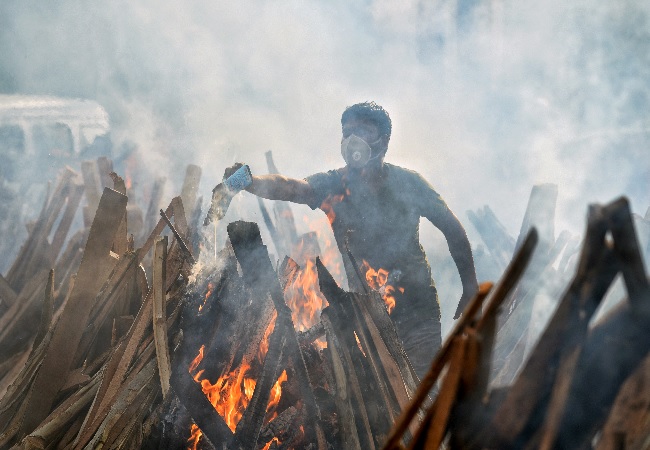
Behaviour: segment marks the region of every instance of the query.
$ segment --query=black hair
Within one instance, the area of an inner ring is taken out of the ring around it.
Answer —
[[[381,135],[385,135],[389,140],[392,129],[392,122],[388,113],[384,108],[374,102],[363,102],[347,107],[343,113],[341,119],[341,124],[344,125],[348,120],[355,119],[367,120],[377,125]]]

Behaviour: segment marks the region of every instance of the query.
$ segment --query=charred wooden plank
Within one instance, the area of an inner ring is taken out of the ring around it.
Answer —
[[[260,285],[268,288],[277,312],[276,326],[284,320],[287,331],[287,351],[292,361],[298,378],[309,422],[314,428],[316,448],[324,449],[326,445],[325,440],[320,424],[320,415],[309,380],[309,376],[305,365],[291,317],[291,312],[285,303],[282,291],[277,275],[274,271],[266,248],[263,244],[257,224],[239,221],[228,224],[227,230],[233,249],[242,268],[243,276],[249,285]]]
[[[259,435],[258,442],[258,448],[262,448],[259,446],[264,446],[275,437],[288,430],[294,421],[298,413],[298,411],[295,406],[290,406],[279,414],[278,416],[263,427]]]
[[[590,209],[590,213],[585,240],[577,273],[519,377],[498,409],[492,422],[491,433],[503,442],[527,442],[539,427],[547,410],[560,361],[564,358],[569,365],[572,360],[569,355],[579,347],[586,332],[589,320],[612,281],[618,269],[613,251],[604,245],[607,229],[608,210],[594,205]],[[563,403],[560,398],[555,403]]]
[[[644,360],[624,383],[618,393],[611,409],[608,413],[607,421],[603,427],[602,434],[595,448],[599,450],[605,450],[615,448],[642,448],[647,445],[647,440],[650,435],[650,388],[650,356],[646,356]]]
[[[275,327],[269,339],[269,345],[263,365],[261,374],[258,376],[253,395],[240,421],[237,426],[232,447],[240,448],[246,450],[253,450],[257,448],[257,441],[262,428],[271,391],[278,377],[282,358],[282,353],[285,347],[287,331],[284,327],[287,324],[277,321]]]
[[[186,365],[180,363],[185,361],[176,361],[173,363],[172,374],[170,380],[171,386],[179,402],[188,413],[196,425],[200,428],[203,433],[205,438],[216,448],[222,448],[223,443],[231,442],[233,434],[223,418],[219,415],[203,392],[200,385],[193,380]]]

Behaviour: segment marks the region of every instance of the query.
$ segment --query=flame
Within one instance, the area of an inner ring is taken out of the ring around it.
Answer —
[[[393,285],[387,284],[389,272],[385,269],[381,268],[377,270],[373,269],[368,262],[363,260],[361,271],[366,270],[365,274],[366,280],[370,288],[379,291],[383,299],[388,312],[390,315],[396,304],[396,300],[395,295],[396,289]],[[402,287],[397,288],[400,293],[404,293],[404,288]]]
[[[338,195],[329,195],[325,198],[320,206],[320,209],[325,212],[325,213],[331,225],[335,221],[336,215],[334,211],[334,206],[344,200],[345,194],[340,194]],[[346,194],[350,194],[347,190]]]
[[[275,443],[280,443],[279,439],[276,437],[273,438],[273,439],[266,444],[263,448],[263,450],[268,450],[274,442]]]
[[[320,318],[320,313],[324,307],[328,304],[319,287],[317,270],[314,259],[308,259],[305,264],[291,284],[286,287],[285,292],[285,300],[292,312],[292,320],[297,331],[305,331],[317,323]],[[322,349],[326,347],[326,341],[322,339],[318,339],[314,343],[316,347]]]
[[[366,356],[366,355],[362,347],[362,345],[356,332],[357,331],[354,331],[354,335],[357,345],[359,349],[362,353],[365,358]]]
[[[213,385],[207,378],[203,378],[204,370],[199,371],[193,375],[193,380],[200,384],[204,393],[217,412],[221,415],[231,431],[235,432],[237,426],[254,393],[256,380],[247,375],[251,366],[248,362],[243,362],[239,367],[222,376]],[[284,370],[271,390],[269,402],[267,406],[267,417],[273,418],[277,415],[276,408],[279,403],[282,391],[281,384],[287,380],[287,374]],[[260,351],[257,356],[262,361],[268,350],[268,339],[275,325],[275,315],[266,330],[260,346]],[[196,450],[202,434],[201,430],[193,423],[190,432],[190,437],[188,441],[189,449]],[[205,348],[203,344],[189,367],[190,373],[194,372],[204,357]]]
[[[214,289],[214,284],[211,282],[209,282],[208,285],[206,294],[205,294],[203,303],[199,306],[199,312],[202,311],[203,308],[206,304]]]

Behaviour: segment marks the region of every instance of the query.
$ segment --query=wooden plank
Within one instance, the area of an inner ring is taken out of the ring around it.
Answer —
[[[428,410],[424,420],[418,432],[414,437],[408,450],[433,449],[438,449],[441,445],[447,430],[447,426],[451,410],[459,390],[461,383],[468,344],[468,335],[454,336],[450,351],[451,355],[450,357],[447,371],[442,383],[438,396],[430,409]]]
[[[0,274],[0,304],[4,307],[8,308],[14,305],[18,296],[11,286],[9,284],[5,278]]]
[[[97,170],[99,175],[101,188],[113,187],[111,176],[110,175],[113,171],[113,163],[110,159],[105,156],[101,156],[97,158]]]
[[[73,291],[66,307],[55,326],[49,348],[34,382],[32,390],[27,400],[28,405],[22,429],[23,434],[31,432],[48,414],[56,396],[65,381],[65,377],[70,368],[76,348],[83,332],[83,326],[92,307],[92,302],[87,301],[95,297],[104,278],[96,270],[110,256],[109,252],[114,239],[114,234],[126,208],[126,197],[110,189],[105,189],[92,225]]]
[[[166,397],[169,392],[169,380],[171,371],[168,344],[166,316],[165,308],[166,304],[166,274],[167,252],[168,238],[166,236],[159,238],[156,242],[154,252],[154,262],[152,286],[153,292],[153,327],[159,374],[163,396]]]
[[[52,322],[54,304],[53,306],[54,298],[54,271],[53,269],[49,271],[47,283],[45,290],[45,297],[43,303],[39,327],[34,340],[33,346],[36,347],[41,343],[49,329]]]
[[[539,420],[544,416],[538,412],[546,410],[554,381],[557,375],[555,369],[563,354],[570,354],[577,343],[575,339],[584,334],[589,320],[612,281],[617,271],[613,251],[604,244],[607,231],[607,209],[592,204],[583,248],[577,272],[570,286],[518,378],[497,410],[492,421],[492,434],[508,442],[519,439],[527,440],[530,430],[537,430],[541,424],[529,422]]]
[[[539,235],[539,247],[545,254],[555,241],[554,226],[555,211],[558,192],[558,188],[556,184],[546,183],[548,184],[533,185],[520,231],[519,236],[515,245],[515,250],[519,248],[523,243],[530,229],[534,227]]]
[[[282,289],[280,283],[271,263],[266,246],[263,245],[258,225],[254,223],[239,221],[228,224],[227,229],[229,238],[236,256],[242,268],[244,278],[251,286],[259,284],[268,288],[278,315],[276,326],[282,321],[286,321],[287,334],[287,350],[294,367],[305,406],[309,424],[313,426],[314,437],[317,448],[321,450],[327,447],[320,423],[320,413],[310,383],[308,374],[291,317],[291,312],[285,303]]]
[[[203,392],[200,385],[195,382],[190,375],[186,365],[178,363],[184,363],[184,360],[174,361],[170,382],[177,399],[203,433],[205,438],[215,447],[220,443],[231,442],[233,434],[223,418],[219,415]]]
[[[258,445],[265,445],[275,437],[281,433],[286,432],[292,425],[296,418],[298,411],[295,406],[290,406],[279,414],[278,416],[263,427],[258,440]]]
[[[99,378],[97,375],[88,383],[68,398],[60,405],[28,436],[29,438],[38,439],[45,443],[50,443],[57,434],[90,404],[99,386]]]
[[[34,335],[34,330],[32,324],[39,319],[40,307],[44,298],[44,294],[47,280],[48,271],[44,269],[33,275],[21,292],[16,302],[0,319],[0,360],[4,360],[16,352],[27,347]]]
[[[462,334],[467,326],[474,320],[477,313],[480,309],[492,286],[491,283],[482,283],[476,295],[470,302],[450,333],[432,362],[429,370],[422,379],[408,407],[404,409],[395,424],[388,437],[383,449],[388,450],[399,449],[401,445],[400,442],[404,434],[421,407],[424,403],[442,371],[447,363],[450,356],[454,338]]]
[[[151,190],[149,202],[144,218],[144,222],[143,229],[145,232],[153,228],[159,219],[158,211],[159,211],[166,181],[165,177],[155,178],[155,180]],[[166,211],[167,215],[169,216],[171,212]]]
[[[293,245],[297,239],[297,234],[294,216],[290,206],[287,202],[278,201],[274,201],[273,206],[275,218],[276,229],[280,239],[283,243],[281,245],[282,249],[277,249],[277,251],[289,255]],[[280,173],[273,160],[272,152],[268,150],[265,154],[268,170],[272,174],[278,174]]]
[[[86,222],[86,226],[90,226],[100,200],[100,194],[97,167],[96,162],[91,160],[81,162],[81,171],[84,183],[85,191],[87,202],[87,213],[83,215]]]
[[[228,447],[239,448],[245,450],[253,450],[257,449],[257,441],[262,428],[271,391],[279,376],[283,350],[286,342],[286,330],[283,326],[284,324],[276,322],[274,329],[269,338],[269,347],[264,359],[261,374],[257,377],[256,384],[253,395],[240,421],[237,425],[234,437],[234,444]]]
[[[467,211],[468,218],[478,232],[493,259],[499,265],[499,272],[504,271],[514,252],[515,246],[515,240],[509,235],[507,231],[490,208],[486,205],[475,212],[471,210]]]
[[[127,213],[126,211],[117,231],[112,251],[121,256],[125,254],[128,250],[127,221]],[[126,196],[127,194],[125,183],[123,179],[114,172],[110,172],[109,176],[112,180],[112,188],[116,191]]]
[[[623,448],[630,449],[647,447],[650,433],[650,354],[643,361],[630,377],[623,384],[610,411],[606,422],[602,430],[602,434],[596,446],[596,450],[607,450],[617,448]]]
[[[195,208],[197,204],[197,195],[199,188],[202,172],[201,167],[190,163],[186,168],[186,172],[181,191],[180,197],[185,208],[188,217],[192,217]]]
[[[92,436],[109,410],[112,402],[119,391],[128,370],[135,356],[140,342],[147,327],[152,321],[153,310],[152,303],[153,293],[150,291],[125,339],[115,350],[109,361],[105,376],[84,424],[75,444],[75,448],[82,448]]]
[[[46,206],[29,235],[19,254],[7,275],[7,280],[15,291],[19,291],[24,285],[29,277],[49,261],[44,258],[48,253],[48,243],[47,238],[56,219],[65,202],[74,172],[66,166],[66,170],[61,174],[57,186],[50,199],[46,199]]]
[[[357,400],[362,399],[360,389],[358,385],[353,388],[350,384],[359,384],[356,375],[347,371],[340,350],[340,344],[335,334],[329,317],[326,313],[321,319],[326,335],[328,345],[327,350],[330,358],[335,384],[333,388],[339,426],[340,442],[344,449],[361,449],[359,433],[355,424],[355,414],[351,402],[351,396],[357,395]],[[365,442],[370,448],[374,447],[369,421],[364,408],[357,416],[362,419],[363,425],[360,431],[365,433]]]
[[[71,187],[70,191],[68,195],[66,208],[63,214],[56,231],[52,239],[52,243],[49,252],[48,259],[51,265],[53,265],[59,255],[72,224],[82,198],[84,190],[84,185],[75,183]]]

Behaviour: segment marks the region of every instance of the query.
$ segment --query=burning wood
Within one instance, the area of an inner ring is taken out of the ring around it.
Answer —
[[[493,290],[487,283],[463,313],[422,382],[415,376],[390,317],[391,278],[380,268],[360,267],[359,280],[368,290],[363,294],[347,292],[339,287],[321,260],[322,252],[315,234],[297,236],[290,208],[275,207],[275,216],[263,215],[278,254],[294,250],[275,271],[257,224],[237,221],[227,225],[228,245],[216,251],[218,265],[206,265],[198,250],[206,247],[195,230],[201,210],[196,199],[200,168],[188,167],[182,194],[158,215],[163,182],[156,182],[144,223],[146,235],[128,236],[127,183],[114,174],[109,160],[83,163],[81,176],[66,168],[6,277],[0,279],[0,448],[89,448],[310,449],[437,448],[446,439],[457,448],[585,447],[601,429],[599,448],[616,445],[642,446],[650,434],[647,424],[648,333],[650,321],[650,293],[631,216],[624,200],[592,208],[576,274],[537,344],[527,333],[536,296],[550,281],[567,273],[577,248],[567,233],[554,238],[552,226],[540,227],[540,244],[533,254],[536,233],[529,228],[552,215],[556,190],[548,186],[534,189],[519,240],[509,238],[492,214],[474,214],[473,222],[489,221],[480,229],[496,263],[507,270]],[[629,298],[593,327],[588,323],[617,273],[622,273]],[[85,195],[86,229],[68,238],[73,218]],[[276,170],[268,154],[270,171]]]

